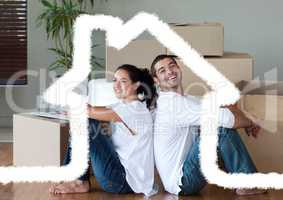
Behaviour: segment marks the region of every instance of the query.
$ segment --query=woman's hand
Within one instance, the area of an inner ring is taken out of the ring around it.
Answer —
[[[133,135],[137,134],[129,127],[128,126],[111,108],[101,107],[94,107],[88,104],[87,105],[87,111],[89,118],[91,118],[96,119],[101,121],[116,122],[122,122],[125,126],[130,132]]]

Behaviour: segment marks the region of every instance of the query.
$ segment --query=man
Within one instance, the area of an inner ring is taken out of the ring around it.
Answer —
[[[185,96],[182,85],[182,72],[176,60],[176,56],[168,55],[159,55],[154,60],[151,66],[151,72],[156,84],[160,89],[155,115],[154,130],[154,149],[156,166],[166,191],[178,195],[188,195],[198,193],[207,183],[201,172],[199,162],[199,143],[198,128],[195,127],[200,125],[201,109],[201,102],[198,98],[191,96]],[[255,173],[257,170],[248,153],[240,137],[234,128],[246,128],[247,133],[257,137],[260,128],[250,120],[238,109],[234,106],[227,108],[221,108],[219,118],[219,142],[218,149],[219,155],[223,162],[226,170],[231,173],[243,172],[244,173]],[[247,195],[263,193],[265,191],[254,189],[236,189],[237,195]]]

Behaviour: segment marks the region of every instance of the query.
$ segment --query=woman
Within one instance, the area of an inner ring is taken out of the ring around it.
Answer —
[[[127,64],[119,66],[114,75],[114,90],[116,97],[121,101],[108,107],[93,107],[88,105],[90,143],[90,159],[95,177],[101,188],[107,192],[116,193],[143,193],[148,196],[153,193],[154,171],[153,144],[153,121],[149,109],[156,93],[153,80],[147,69],[140,69],[132,65]],[[50,192],[55,194],[64,193],[80,193],[90,191],[90,186],[88,174],[86,173],[77,180],[70,182],[65,182],[55,185],[50,188]],[[106,121],[111,122],[112,136],[110,137],[103,134],[100,121]],[[65,159],[64,164],[70,163],[70,146]]]

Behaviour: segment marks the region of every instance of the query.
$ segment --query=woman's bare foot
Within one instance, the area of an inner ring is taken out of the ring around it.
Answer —
[[[59,194],[76,193],[84,193],[89,192],[90,188],[90,184],[89,181],[74,180],[76,181],[67,182],[63,182],[52,185],[49,189],[49,192],[53,194]]]
[[[236,189],[236,194],[240,196],[255,195],[267,193],[267,190],[257,189]]]

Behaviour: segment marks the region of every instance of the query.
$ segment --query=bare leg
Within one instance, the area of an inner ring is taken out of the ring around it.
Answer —
[[[236,189],[236,191],[235,191],[237,195],[241,196],[254,195],[267,193],[267,190],[257,189]]]
[[[63,182],[55,184],[50,187],[49,192],[53,194],[59,194],[76,193],[84,193],[89,192],[90,188],[90,184],[89,181],[74,180],[76,181],[67,182]]]

